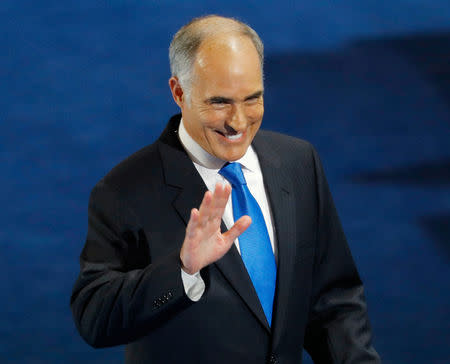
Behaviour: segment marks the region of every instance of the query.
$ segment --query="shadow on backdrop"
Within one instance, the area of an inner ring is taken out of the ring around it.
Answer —
[[[449,341],[450,315],[448,290],[442,288],[449,284],[450,229],[450,31],[433,34],[418,34],[356,41],[347,46],[323,53],[288,53],[268,55],[266,68],[267,88],[265,126],[313,141],[321,155],[348,238],[366,286],[376,345],[386,363],[442,363],[450,358],[450,352],[445,343]]]

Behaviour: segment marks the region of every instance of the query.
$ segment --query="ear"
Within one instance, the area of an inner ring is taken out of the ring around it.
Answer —
[[[184,104],[185,100],[184,96],[184,92],[177,77],[172,76],[169,80],[169,86],[174,100],[181,109],[183,109]]]

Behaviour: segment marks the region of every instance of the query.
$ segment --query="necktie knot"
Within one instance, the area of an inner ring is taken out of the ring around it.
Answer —
[[[225,178],[231,183],[231,185],[236,187],[241,185],[245,185],[246,183],[241,167],[240,163],[230,162],[232,163],[227,163],[220,169],[218,173],[222,175]]]

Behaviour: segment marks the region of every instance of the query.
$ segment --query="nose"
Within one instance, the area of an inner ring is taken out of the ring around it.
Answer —
[[[234,129],[237,133],[242,132],[247,128],[247,117],[244,110],[244,106],[240,103],[235,103],[234,105],[233,103],[232,114],[230,120],[227,126],[232,127],[230,128]]]

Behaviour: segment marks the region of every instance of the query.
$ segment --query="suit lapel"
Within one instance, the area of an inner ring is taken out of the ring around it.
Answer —
[[[198,172],[187,154],[184,150],[178,138],[177,132],[179,123],[179,116],[172,118],[159,139],[159,145],[165,181],[167,185],[177,188],[179,190],[172,204],[186,226],[190,216],[190,212],[193,207],[199,207],[207,188]],[[261,324],[270,332],[270,328],[250,278],[235,245],[233,245],[231,249],[218,261],[214,263],[245,303]],[[221,227],[222,233],[227,230],[223,221]]]
[[[265,315],[258,297],[247,271],[239,253],[235,245],[233,244],[232,248],[218,261],[215,264],[229,282],[247,305],[251,311],[267,331],[271,331]],[[227,230],[222,221],[222,232]]]
[[[293,186],[288,171],[284,170],[279,156],[274,151],[274,145],[268,143],[268,137],[259,132],[255,138],[253,144],[258,156],[264,180],[264,184],[269,199],[274,221],[277,244],[277,274],[276,289],[273,310],[273,316],[271,328],[273,340],[281,335],[287,318],[286,311],[288,305],[287,302],[291,297],[291,284],[293,276],[294,261],[296,254],[296,228],[297,224],[295,203]]]

